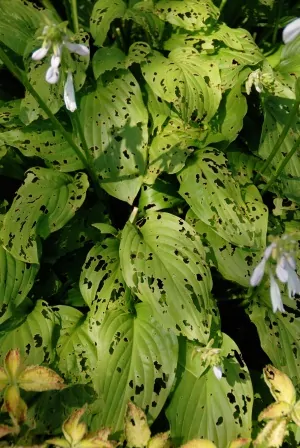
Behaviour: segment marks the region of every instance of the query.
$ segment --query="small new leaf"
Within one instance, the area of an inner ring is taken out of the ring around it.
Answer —
[[[240,439],[235,439],[235,440],[231,442],[228,448],[247,448],[251,442],[251,439],[247,438],[238,438]]]
[[[287,416],[291,411],[293,409],[291,405],[285,402],[275,402],[269,406],[260,413],[258,417],[258,421],[274,419]]]
[[[21,360],[20,353],[18,349],[11,349],[7,354],[5,358],[4,363],[5,370],[10,380],[14,381],[17,377],[20,370],[21,362]]]
[[[146,447],[151,436],[151,433],[148,425],[147,420],[145,413],[131,402],[128,402],[125,418],[125,437],[127,441],[127,446],[130,448],[136,447],[137,448],[141,448]]]
[[[51,390],[59,390],[65,387],[63,379],[55,372],[48,368],[41,366],[30,366],[23,371],[19,377],[18,381],[19,387],[27,391],[35,391],[39,392]]]
[[[277,369],[271,365],[267,365],[263,370],[264,376],[265,381],[269,388],[271,393],[277,402],[283,401],[292,405],[294,405],[296,400],[296,393],[293,384],[287,375]]]
[[[291,417],[296,425],[300,427],[300,399],[295,405],[292,411],[291,416]]]
[[[262,446],[266,448],[278,448],[282,445],[286,432],[287,419],[276,419],[268,422],[261,432],[258,435],[258,436],[254,442],[254,446]]]
[[[161,433],[158,434],[151,438],[148,443],[147,448],[170,448],[171,446],[171,441],[169,437],[170,436],[170,432],[168,430],[167,432]]]
[[[209,440],[201,439],[194,439],[181,446],[181,448],[216,448],[216,445],[210,441]]]
[[[64,423],[62,428],[63,432],[64,435],[66,439],[71,445],[80,442],[83,438],[86,433],[87,429],[85,424],[83,423],[79,423],[80,420],[86,409],[86,407],[82,408],[74,411],[71,415]]]
[[[20,396],[20,391],[17,385],[11,385],[6,388],[4,395],[4,402],[1,410],[10,414],[10,415],[16,422],[21,423],[25,421],[27,416],[27,406],[23,399]]]
[[[8,383],[8,378],[7,374],[6,374],[4,369],[0,367],[0,391],[4,389]]]

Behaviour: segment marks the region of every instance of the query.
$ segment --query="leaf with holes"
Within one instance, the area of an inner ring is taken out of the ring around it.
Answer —
[[[203,374],[203,368],[197,358],[200,354],[194,355],[194,346],[189,344],[187,348],[183,348],[179,355],[179,363],[185,365],[186,360],[194,365],[194,371],[185,370],[178,382],[166,414],[171,427],[171,438],[180,440],[180,444],[196,438],[205,438],[210,440],[220,447],[226,447],[234,439],[240,437],[249,437],[251,433],[253,394],[250,376],[247,368],[242,359],[240,351],[234,341],[227,335],[223,333],[223,342],[220,353],[223,358],[222,365],[223,376],[219,381],[214,374],[213,369],[209,367]]]
[[[128,222],[122,233],[120,249],[120,256],[122,271],[126,283],[141,300],[150,305],[156,318],[166,327],[177,333],[181,333],[192,340],[197,340],[203,343],[207,343],[214,312],[216,313],[210,293],[211,287],[211,276],[205,261],[204,250],[196,233],[185,221],[167,213],[158,213],[152,212],[138,222],[136,226]]]
[[[147,104],[148,110],[152,120],[152,133],[157,129],[158,132],[161,132],[163,125],[169,117],[171,111],[169,105],[159,97],[155,95],[151,88],[146,84],[145,87],[147,94]]]
[[[11,207],[5,217],[2,233],[4,247],[17,259],[25,262],[34,263],[39,263],[40,243],[40,237],[47,238],[50,233],[60,229],[72,218],[77,210],[82,204],[85,198],[88,182],[86,174],[82,173],[77,173],[74,178],[68,175],[44,168],[32,168],[28,173],[24,183],[19,189]]]
[[[116,307],[122,307],[124,304],[124,299],[126,286],[120,268],[119,249],[120,241],[116,238],[106,238],[103,242],[96,245],[89,251],[82,269],[80,280],[80,288],[82,296],[89,307],[96,306],[98,319],[101,320],[100,316],[105,314],[106,310]]]
[[[166,59],[161,53],[154,51],[146,57],[146,61],[142,65],[142,72],[146,81],[156,95],[168,102],[172,103],[184,121],[209,120],[213,117],[217,110],[221,100],[220,77],[219,68],[217,64],[212,61],[209,61],[192,48],[188,47],[186,48],[178,48],[172,51]]]
[[[6,130],[8,129],[16,127],[20,125],[21,123],[19,119],[20,106],[21,100],[17,99],[17,100],[8,101],[0,106],[0,129],[2,129],[2,125]]]
[[[193,147],[199,147],[206,136],[206,132],[200,128],[195,126],[194,127],[184,123],[181,119],[174,116],[170,120],[160,133],[153,138],[149,151],[149,164],[147,174],[145,178],[145,183],[153,183],[158,176],[163,172],[167,172],[169,174],[174,174],[181,170],[185,165],[186,159],[193,151]]]
[[[274,366],[288,375],[295,385],[300,383],[300,325],[299,300],[286,298],[283,294],[285,313],[273,313],[269,289],[259,290],[259,292],[255,297],[254,302],[250,304],[248,311],[249,316],[251,320],[256,326],[260,340],[261,347],[266,353]]]
[[[141,91],[137,81],[128,70],[109,73],[103,83],[99,80],[95,91],[85,96],[81,103],[81,121],[83,125],[86,141],[94,159],[94,165],[102,188],[111,195],[127,202],[132,203],[138,192],[143,181],[143,177],[146,166],[148,131],[147,133],[148,115],[143,102]]]
[[[53,124],[46,121],[34,124],[24,127],[20,127],[0,134],[0,144],[6,144],[19,149],[25,157],[39,157],[55,169],[56,169],[62,172],[70,172],[79,170],[84,168],[82,161],[78,157],[62,135],[57,130],[53,130]]]
[[[200,1],[196,0],[187,0],[183,2],[180,0],[161,0],[156,3],[154,11],[161,19],[170,23],[173,25],[189,30],[194,31],[202,28],[206,28],[208,25],[213,23],[218,19],[219,13],[218,9],[211,0]]]
[[[227,161],[223,153],[217,150],[210,148],[203,150],[197,151],[189,161],[186,167],[177,175],[180,182],[180,194],[185,199],[199,219],[211,227],[220,236],[227,241],[238,246],[252,246],[256,245],[261,246],[261,241],[265,238],[266,232],[266,227],[261,224],[266,222],[259,214],[255,218],[249,211],[247,205],[243,199],[239,184],[234,179],[231,173],[227,167]],[[263,217],[264,218],[266,214],[266,210],[264,207]],[[251,206],[252,201],[248,204]]]
[[[143,185],[140,196],[138,207],[140,211],[146,213],[150,210],[155,211],[171,208],[181,205],[184,203],[183,199],[178,195],[176,186],[169,182],[164,181],[158,178],[153,185]]]
[[[165,27],[165,22],[158,17],[155,13],[155,7],[152,0],[147,0],[135,1],[130,2],[130,6],[127,10],[124,17],[127,20],[131,20],[137,25],[137,38],[140,39],[141,33],[139,27],[143,29],[146,35],[146,40],[151,42],[151,46],[155,48],[160,47]]]
[[[97,50],[94,55],[92,61],[94,76],[97,80],[104,72],[116,69],[125,68],[125,64],[126,56],[123,51],[116,47],[104,47]]]
[[[2,364],[5,356],[10,349],[17,348],[19,349],[26,365],[38,364],[46,363],[50,364],[54,361],[55,355],[56,337],[58,326],[58,321],[56,315],[46,303],[39,300],[32,311],[27,316],[23,314],[22,318],[18,326],[12,325],[5,325],[5,330],[3,323],[0,328],[0,363]],[[4,323],[7,324],[9,320]]]
[[[12,316],[19,305],[23,302],[34,283],[35,278],[39,268],[39,266],[23,262],[24,261],[17,260],[0,245],[0,324]]]
[[[177,362],[178,347],[177,338],[161,326],[155,319],[148,304],[137,304],[136,309],[136,315],[130,314],[126,311],[121,309],[108,312],[100,329],[98,342],[99,358],[93,382],[96,392],[103,398],[103,404],[99,415],[95,417],[97,421],[97,427],[112,427],[114,431],[123,430],[125,410],[129,400],[133,401],[136,405],[145,410],[147,416],[150,423],[158,416],[169,394],[174,381]]]
[[[102,46],[105,40],[111,24],[115,19],[123,17],[125,13],[126,9],[126,3],[122,0],[99,0],[95,3],[90,20],[90,27],[91,33],[94,39],[97,46]]]

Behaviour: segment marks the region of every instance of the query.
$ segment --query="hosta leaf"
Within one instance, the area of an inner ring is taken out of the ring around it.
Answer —
[[[74,384],[79,383],[90,383],[97,360],[97,343],[99,335],[99,327],[100,323],[97,318],[93,319],[93,312],[86,315],[72,307],[66,306],[59,306],[59,314],[61,322],[61,327],[60,336],[57,343],[58,368],[64,378]]]
[[[167,213],[156,213],[152,212],[138,222],[136,226],[128,222],[122,233],[120,252],[120,256],[122,271],[126,283],[142,301],[150,305],[156,317],[168,328],[185,335],[190,339],[194,339],[206,343],[209,337],[213,311],[213,303],[210,296],[211,282],[210,272],[204,260],[204,252],[199,238],[192,228],[183,220]]]
[[[159,97],[155,95],[150,87],[146,84],[145,88],[147,93],[147,105],[152,121],[152,132],[156,130],[160,132],[163,125],[166,121],[170,114],[170,106],[164,101]]]
[[[1,11],[0,34],[0,41],[16,53],[22,56],[29,40],[32,39],[37,28],[40,27],[42,18],[44,13],[38,10],[36,6],[29,2],[24,2],[20,0],[14,0],[13,3],[9,0],[1,0]]]
[[[140,40],[140,31],[139,27],[143,28],[147,37],[145,40],[149,41],[149,37],[151,42],[152,47],[159,47],[161,39],[162,39],[165,25],[165,22],[159,18],[155,15],[153,0],[142,0],[133,3],[135,4],[129,4],[130,8],[126,11],[125,15],[125,19],[131,20],[138,25],[137,30],[137,35]]]
[[[95,79],[98,79],[100,75],[108,71],[121,68],[125,68],[125,64],[126,56],[124,52],[116,47],[104,47],[97,50],[94,55],[92,63],[93,65],[93,70]]]
[[[189,30],[198,30],[199,28],[206,27],[211,20],[217,20],[219,15],[219,10],[213,3],[211,0],[187,0],[183,2],[180,0],[159,0],[155,6],[155,12],[159,18],[172,24]]]
[[[83,266],[80,281],[80,289],[83,297],[88,306],[97,306],[97,315],[100,321],[99,316],[112,307],[119,307],[124,304],[125,285],[122,274],[120,269],[119,250],[120,241],[116,238],[106,238],[103,242],[94,246],[89,252]]]
[[[151,211],[156,211],[174,207],[183,203],[182,198],[178,195],[176,186],[168,182],[159,179],[152,185],[143,185],[140,196],[139,203],[139,210],[140,210],[146,213],[150,210]]]
[[[145,410],[150,423],[157,417],[165,402],[172,386],[175,376],[178,348],[177,338],[165,330],[154,318],[148,304],[137,304],[135,316],[123,310],[110,311],[106,316],[100,330],[98,342],[99,355],[97,371],[93,381],[95,389],[103,400],[100,412],[95,418],[94,426],[101,427],[111,427],[114,431],[123,430],[125,409],[129,400],[133,401],[136,405]]]
[[[0,324],[13,315],[15,310],[23,301],[32,287],[39,267],[38,265],[32,265],[16,259],[0,245]]]
[[[79,170],[84,168],[82,162],[67,142],[62,134],[55,130],[53,130],[53,125],[47,122],[40,122],[40,123],[27,126],[22,128],[20,127],[0,134],[0,144],[7,144],[19,149],[23,155],[31,157],[40,157],[50,164],[49,165],[58,170],[64,172],[70,172]]]
[[[220,81],[220,77],[218,65],[212,61],[208,61],[194,49],[188,47],[186,48],[178,48],[172,51],[167,58],[155,51],[146,57],[146,62],[142,64],[142,72],[147,82],[155,94],[173,105],[181,115],[184,121],[197,120],[205,119],[210,120],[217,111],[221,98]]]
[[[266,221],[262,218],[266,213],[266,209],[255,217],[249,211],[252,202],[246,205],[242,197],[242,194],[238,184],[234,179],[227,167],[227,161],[223,153],[211,148],[207,148],[204,150],[197,151],[189,161],[188,165],[179,173],[178,178],[180,182],[180,194],[185,199],[199,219],[211,227],[220,236],[227,241],[238,246],[252,246],[256,243],[260,247],[261,241],[265,238],[266,228],[260,223]]]
[[[10,330],[3,330],[3,325],[0,329],[0,363],[2,364],[4,358],[9,350],[13,348],[18,348],[27,365],[46,363],[52,363],[55,357],[56,333],[58,322],[54,312],[50,309],[44,301],[38,301],[31,313],[24,317],[18,326]]]
[[[163,129],[162,132],[155,136],[149,149],[149,162],[148,171],[145,180],[148,183],[153,183],[158,176],[163,172],[170,174],[176,173],[184,167],[186,159],[193,152],[193,147],[201,145],[201,141],[203,141],[207,133],[198,127],[193,127],[183,122],[180,118],[172,117],[168,123]]]
[[[295,385],[299,384],[300,378],[300,315],[298,310],[299,304],[299,300],[293,301],[287,298],[284,302],[285,313],[273,313],[271,303],[269,290],[265,289],[255,297],[256,300],[250,306],[248,312],[251,320],[256,326],[259,336],[262,349],[265,351],[274,366],[288,375]]]
[[[0,130],[2,126],[6,129],[12,128],[17,126],[21,124],[19,117],[20,106],[21,100],[18,99],[16,100],[9,101],[0,106]]]
[[[194,213],[190,210],[187,215],[187,220],[195,229],[199,234],[208,244],[210,258],[217,269],[225,279],[235,282],[245,287],[249,287],[250,283],[250,277],[254,268],[261,258],[261,251],[255,251],[245,248],[239,248],[221,238],[217,233],[213,231],[211,227],[198,219]]]
[[[110,27],[112,21],[123,16],[126,10],[126,3],[122,0],[99,0],[95,3],[90,20],[90,27],[91,33],[94,39],[97,46],[102,46],[106,38],[107,33]]]
[[[148,120],[147,111],[143,103],[142,95],[137,81],[129,71],[123,71],[115,72],[107,78],[103,85],[99,79],[96,91],[85,96],[81,103],[81,116],[86,140],[94,158],[94,165],[101,185],[109,194],[127,202],[132,203],[141,186],[146,165],[147,124]]]
[[[224,333],[221,354],[224,358],[222,367],[223,375],[219,381],[215,376],[211,367],[201,374],[202,367],[197,358],[200,354],[194,356],[195,368],[198,364],[200,376],[187,370],[183,374],[179,380],[167,411],[167,415],[171,428],[171,437],[174,439],[178,438],[181,444],[189,440],[199,438],[209,439],[219,447],[226,447],[234,439],[238,437],[249,437],[251,433],[253,394],[250,376],[247,368],[243,361],[239,350],[234,341]],[[191,359],[194,351],[194,346],[188,345],[187,349],[180,352],[179,361],[185,363],[185,359]]]
[[[268,157],[280,135],[288,119],[292,106],[293,108],[294,100],[269,96],[264,103],[265,115],[259,150],[259,154],[264,160]],[[281,177],[283,185],[283,191],[284,195],[298,202],[300,198],[298,186],[298,182],[300,178],[300,164],[297,151],[287,164]],[[300,119],[298,116],[295,120],[290,129],[279,150],[270,162],[270,166],[273,170],[277,169],[280,164],[291,150],[299,135],[300,125]]]
[[[84,200],[88,184],[87,176],[83,173],[76,174],[74,178],[68,175],[44,168],[32,168],[28,173],[24,183],[19,189],[11,207],[4,219],[3,232],[2,238],[5,247],[15,258],[25,262],[34,263],[39,263],[40,244],[39,237],[45,238],[52,232],[58,230],[71,219]]]

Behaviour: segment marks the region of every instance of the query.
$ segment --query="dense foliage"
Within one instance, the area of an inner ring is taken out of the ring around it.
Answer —
[[[273,401],[263,380],[262,368],[270,363],[290,378],[296,390],[300,393],[300,282],[297,271],[300,214],[300,160],[299,156],[300,132],[300,23],[290,25],[282,42],[282,29],[300,14],[300,2],[284,0],[97,0],[50,1],[0,0],[0,223],[0,364],[12,349],[19,349],[26,365],[45,366],[60,375],[68,387],[36,393],[25,388],[26,418],[18,443],[33,444],[60,433],[63,422],[84,417],[91,431],[109,427],[114,438],[122,438],[126,410],[130,401],[144,411],[153,434],[170,429],[172,442],[176,447],[194,439],[209,439],[219,448],[226,448],[235,439],[254,440],[264,426],[258,414]],[[257,442],[258,446],[281,446],[284,436],[288,447],[300,444],[299,420],[287,420],[297,399],[287,405],[275,396],[280,411]],[[6,412],[0,414],[0,426],[9,424]]]

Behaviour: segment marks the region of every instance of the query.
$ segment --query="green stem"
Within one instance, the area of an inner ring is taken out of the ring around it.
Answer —
[[[61,19],[55,8],[52,4],[50,0],[41,0],[41,4],[45,7],[43,8],[50,10],[55,18],[58,22],[61,22]]]
[[[71,0],[72,19],[73,23],[73,29],[75,34],[79,32],[78,14],[77,11],[77,0]]]
[[[44,101],[32,86],[28,80],[26,74],[15,65],[0,46],[0,58],[6,66],[11,72],[24,86],[31,94],[48,116],[50,120],[53,124],[56,129],[58,129],[65,139],[69,144],[76,154],[84,166],[93,181],[96,193],[99,189],[99,184],[95,174],[92,168],[91,156],[88,150],[85,140],[82,142],[85,153],[85,156],[82,152],[81,149],[77,146],[69,132],[67,132],[59,121],[51,111],[47,105]],[[79,130],[81,127],[79,125]]]
[[[260,171],[256,176],[254,180],[254,184],[256,184],[261,176],[265,171],[268,167],[280,148],[286,137],[290,128],[292,125],[298,112],[300,103],[299,101],[296,101],[290,113],[287,121],[273,148],[273,149],[264,163]]]
[[[274,28],[272,40],[272,44],[275,45],[277,37],[279,21],[282,13],[282,3],[284,2],[279,2],[278,8],[277,11],[276,19]]]
[[[284,158],[275,174],[273,175],[269,181],[265,186],[261,192],[261,194],[264,194],[272,185],[281,174],[292,157],[294,155],[300,144],[300,136],[299,136],[288,155]]]

